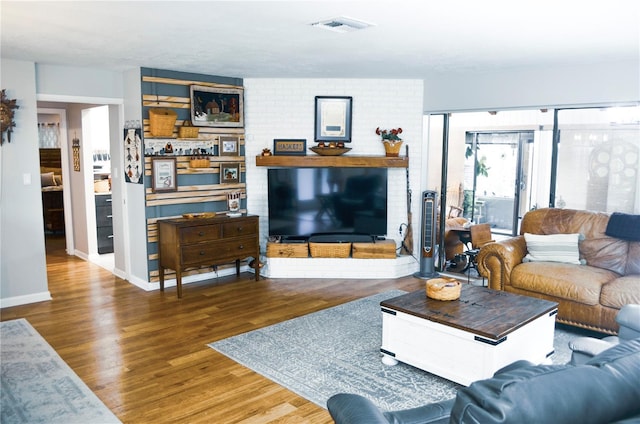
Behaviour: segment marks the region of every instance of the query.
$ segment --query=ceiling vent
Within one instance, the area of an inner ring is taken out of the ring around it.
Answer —
[[[353,31],[364,29],[373,25],[369,23],[351,18],[343,17],[334,18],[325,20],[312,23],[311,26],[328,30],[336,32],[342,33],[355,32]]]

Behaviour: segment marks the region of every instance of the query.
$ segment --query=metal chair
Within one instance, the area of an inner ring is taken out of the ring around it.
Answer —
[[[467,257],[467,265],[466,269],[467,273],[468,281],[470,280],[471,269],[478,271],[477,264],[477,256],[483,246],[487,244],[496,241],[492,238],[491,225],[487,223],[483,224],[478,224],[470,226],[470,238],[471,248],[462,253]],[[484,284],[484,276],[483,278],[483,286]]]

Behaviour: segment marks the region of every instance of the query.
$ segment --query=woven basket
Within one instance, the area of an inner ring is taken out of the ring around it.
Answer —
[[[161,137],[169,137],[173,136],[174,128],[177,117],[177,113],[172,110],[164,108],[157,108],[153,109],[149,109],[150,132],[152,136]]]
[[[350,256],[351,248],[351,243],[321,243],[309,242],[309,249],[312,257],[333,258],[346,258]]]
[[[178,133],[178,137],[181,138],[198,138],[199,132],[199,128],[197,127],[192,126],[191,122],[187,120],[183,121],[183,125],[179,128]]]
[[[94,183],[94,192],[97,193],[106,193],[110,191],[110,184],[108,179],[104,179],[102,180],[95,180]]]
[[[426,296],[432,299],[446,301],[459,299],[461,291],[461,283],[454,278],[444,277],[426,280]]]
[[[190,159],[189,163],[189,167],[192,168],[209,168],[210,166],[210,160],[206,158],[193,158],[195,159]]]
[[[269,257],[297,258],[305,258],[309,256],[309,249],[307,243],[280,243],[268,242],[267,245],[266,256]]]

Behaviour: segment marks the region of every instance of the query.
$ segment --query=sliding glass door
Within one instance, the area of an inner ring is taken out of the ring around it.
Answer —
[[[526,193],[530,185],[527,179],[530,174],[528,170],[534,137],[534,131],[475,132],[469,130],[466,134],[464,185],[463,215],[475,224],[490,223],[494,233],[513,235],[517,229],[521,198],[526,201]]]

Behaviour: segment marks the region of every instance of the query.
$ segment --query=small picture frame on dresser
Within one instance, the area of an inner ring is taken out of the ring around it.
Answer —
[[[176,157],[151,157],[152,169],[151,168],[152,185],[152,192],[168,192],[177,191],[177,174]]]

